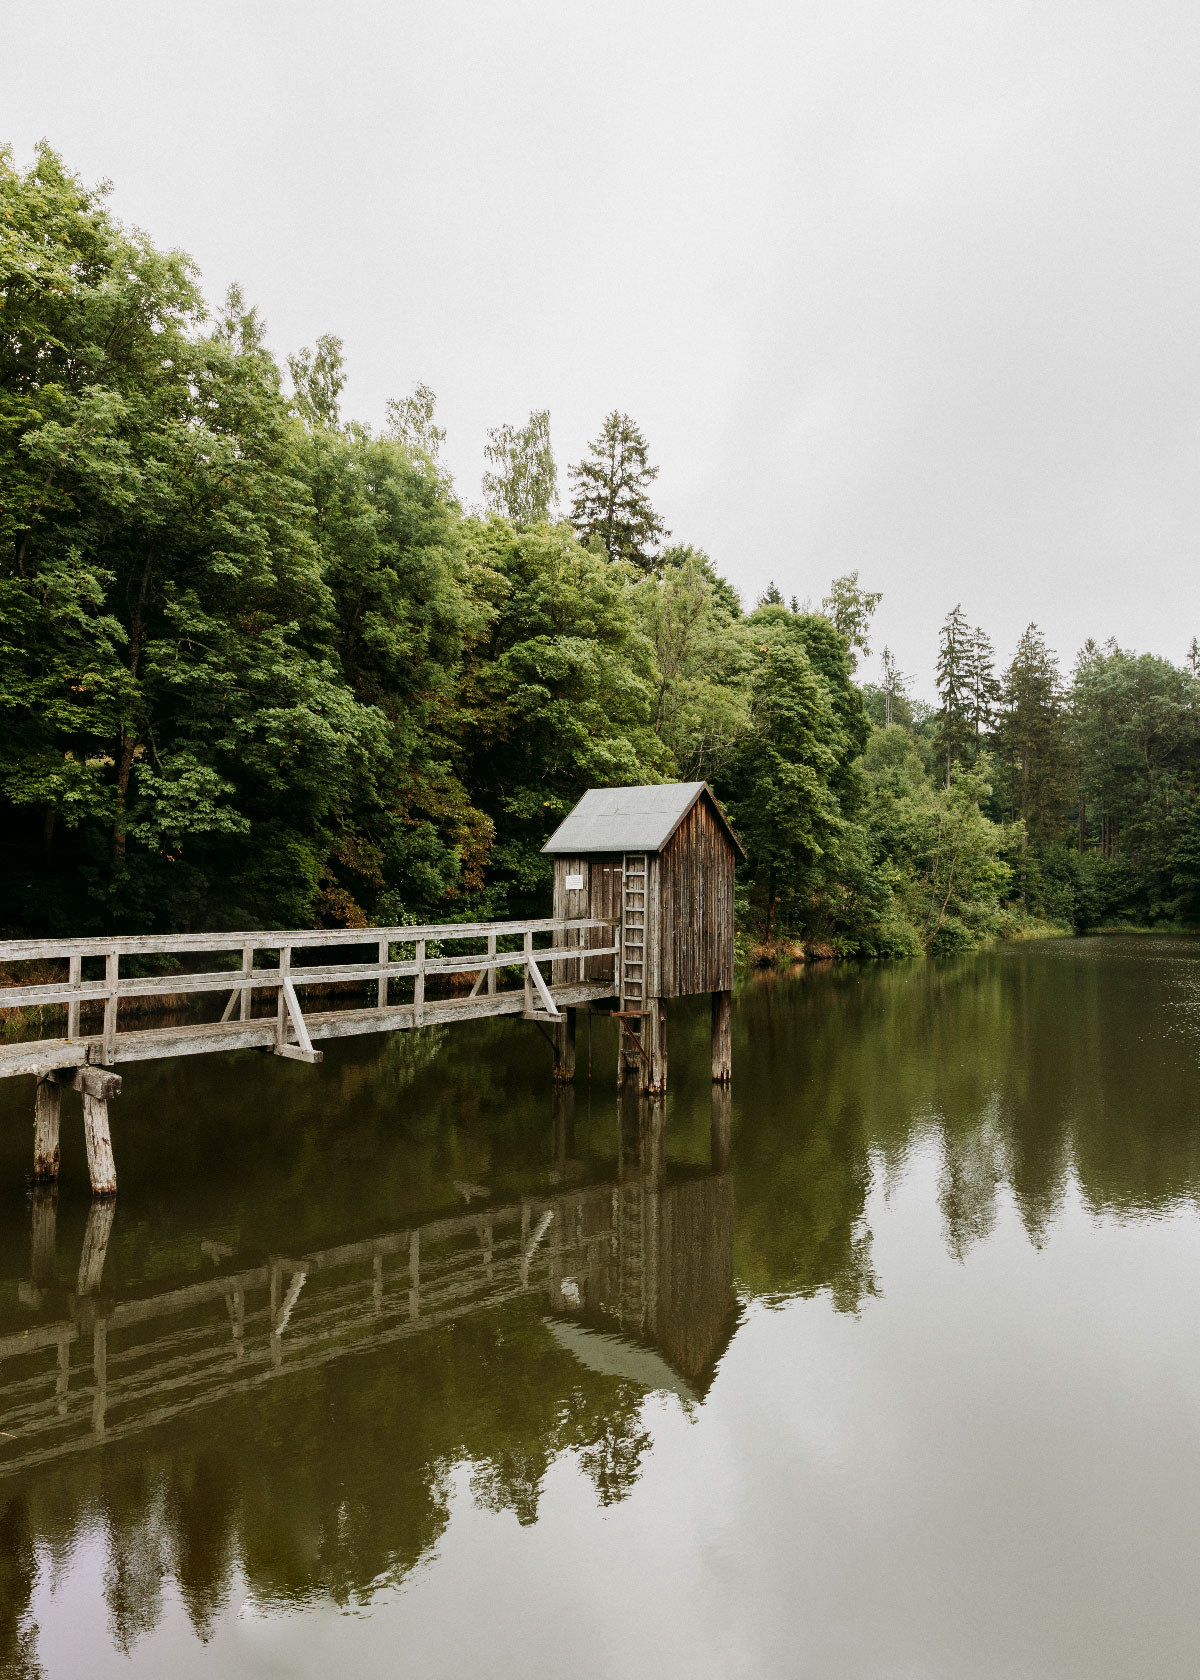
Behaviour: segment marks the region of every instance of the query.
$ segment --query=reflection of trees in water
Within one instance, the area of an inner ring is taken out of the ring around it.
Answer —
[[[644,1390],[581,1370],[519,1303],[489,1321],[465,1321],[420,1342],[300,1375],[254,1397],[222,1404],[219,1419],[205,1413],[174,1426],[170,1441],[142,1437],[45,1479],[10,1506],[12,1533],[26,1535],[44,1520],[62,1520],[62,1504],[102,1512],[106,1538],[105,1592],[115,1644],[125,1651],[155,1626],[162,1612],[163,1581],[174,1578],[196,1634],[205,1637],[228,1598],[238,1564],[258,1602],[294,1605],[326,1593],[342,1606],[406,1576],[434,1548],[449,1519],[449,1473],[456,1464],[469,1465],[471,1494],[482,1507],[534,1523],[546,1473],[555,1459],[569,1454],[591,1480],[601,1503],[609,1504],[631,1492],[650,1438],[640,1420]],[[5,1557],[28,1557],[15,1597],[27,1603],[34,1578],[29,1545],[5,1548]]]
[[[864,1214],[874,1166],[888,1179],[901,1177],[907,1153],[922,1140],[935,1136],[941,1157],[938,1192],[948,1250],[959,1259],[994,1228],[999,1193],[1010,1192],[1031,1241],[1040,1245],[1057,1217],[1072,1173],[1092,1211],[1150,1208],[1197,1197],[1200,1184],[1200,1104],[1191,1045],[1172,1033],[1172,1006],[1197,966],[1195,941],[1070,942],[953,960],[767,976],[741,993],[736,1050],[738,1073],[734,1156],[739,1188],[737,1275],[743,1287],[767,1297],[827,1292],[840,1310],[854,1311],[876,1287]]]

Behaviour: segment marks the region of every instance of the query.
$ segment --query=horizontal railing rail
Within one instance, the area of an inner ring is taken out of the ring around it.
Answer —
[[[317,1060],[296,995],[301,988],[375,985],[374,1002],[363,1011],[363,1030],[371,1030],[370,1016],[389,1015],[388,1025],[423,1025],[428,981],[474,974],[471,1013],[485,1013],[490,999],[499,1011],[512,1009],[512,991],[498,987],[501,973],[517,971],[524,989],[523,1013],[536,1019],[560,1019],[543,968],[551,964],[551,981],[615,983],[620,950],[619,925],[605,919],[585,917],[320,930],[253,930],[239,933],[13,941],[0,942],[0,968],[23,963],[66,962],[67,976],[49,981],[42,976],[0,987],[0,1012],[66,1005],[65,1044],[96,1046],[107,1063],[120,1053],[119,1006],[124,1001],[229,994],[219,1027],[239,1023],[261,1027],[265,1017],[251,1014],[254,993],[273,992],[276,997],[276,1049],[281,1055]],[[121,958],[153,959],[218,953],[240,954],[241,968],[176,969],[155,974],[121,975]],[[41,1043],[38,1034],[6,1033],[0,1071],[28,1071],[15,1053],[20,1045]],[[321,952],[375,945],[375,961],[320,962]],[[92,1004],[104,1008],[101,1031],[82,1031],[82,1010]],[[391,982],[412,980],[412,998],[399,1005],[390,998]],[[103,978],[84,979],[83,962],[103,960]],[[484,949],[445,952],[445,946],[483,943]],[[273,966],[255,966],[261,952],[278,955]],[[411,1012],[410,1022],[395,1021],[397,1008]],[[299,953],[318,960],[293,961]],[[212,1024],[197,1022],[198,1033]],[[500,946],[521,941],[515,950]]]
[[[363,945],[386,939],[391,943],[410,943],[420,939],[448,942],[462,939],[549,932],[566,927],[613,924],[581,918],[540,918],[524,920],[418,925],[374,926],[358,928],[260,930],[160,935],[92,936],[85,938],[24,939],[0,941],[0,966],[7,962],[96,957],[237,951],[248,945],[259,951]]]

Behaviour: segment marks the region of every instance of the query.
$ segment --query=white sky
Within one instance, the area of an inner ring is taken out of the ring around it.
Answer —
[[[820,599],[832,574],[853,568],[884,595],[876,633],[928,690],[939,622],[957,601],[991,632],[1005,660],[1025,623],[1036,618],[1068,664],[1087,634],[1180,658],[1200,625],[1198,421],[1200,9],[1184,0],[808,0],[670,4],[522,0],[207,1],[8,0],[0,11],[0,131],[23,165],[44,135],[86,179],[112,178],[116,213],[195,255],[213,299],[236,277],[263,312],[279,355],[331,330],[344,338],[350,371],[345,411],[373,422],[419,379],[434,387],[461,496],[477,500],[486,428],[548,406],[561,478],[613,406],[635,416],[660,467],[657,502],[676,538],[704,546],[749,601],[774,577],[786,594]]]

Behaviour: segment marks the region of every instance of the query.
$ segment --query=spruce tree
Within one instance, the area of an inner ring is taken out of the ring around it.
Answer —
[[[942,627],[936,673],[936,684],[940,702],[938,718],[938,742],[946,764],[946,784],[949,788],[953,765],[969,761],[973,739],[973,700],[972,695],[973,635],[959,604],[949,614]]]
[[[984,739],[994,730],[1000,696],[1000,685],[995,675],[994,649],[989,638],[981,628],[977,627],[970,633],[967,655],[970,691],[969,696],[971,725],[973,730],[973,744],[972,761],[977,761]]]
[[[1061,828],[1070,779],[1070,758],[1065,705],[1058,665],[1039,628],[1031,623],[1021,637],[1004,680],[999,737],[1010,779],[1010,806],[1013,816],[1022,818],[1028,835],[1040,839],[1050,838]]]
[[[569,471],[574,489],[570,518],[582,543],[597,537],[611,560],[628,560],[647,571],[657,569],[653,546],[670,534],[648,499],[647,488],[657,476],[659,468],[648,465],[648,446],[642,433],[629,416],[614,411],[606,417],[600,436],[589,445],[589,456]]]

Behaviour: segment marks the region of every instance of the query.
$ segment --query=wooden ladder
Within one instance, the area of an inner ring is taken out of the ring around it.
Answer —
[[[647,859],[645,854],[625,854],[623,870],[620,1002],[622,1011],[640,1012],[645,1004],[647,909]]]

